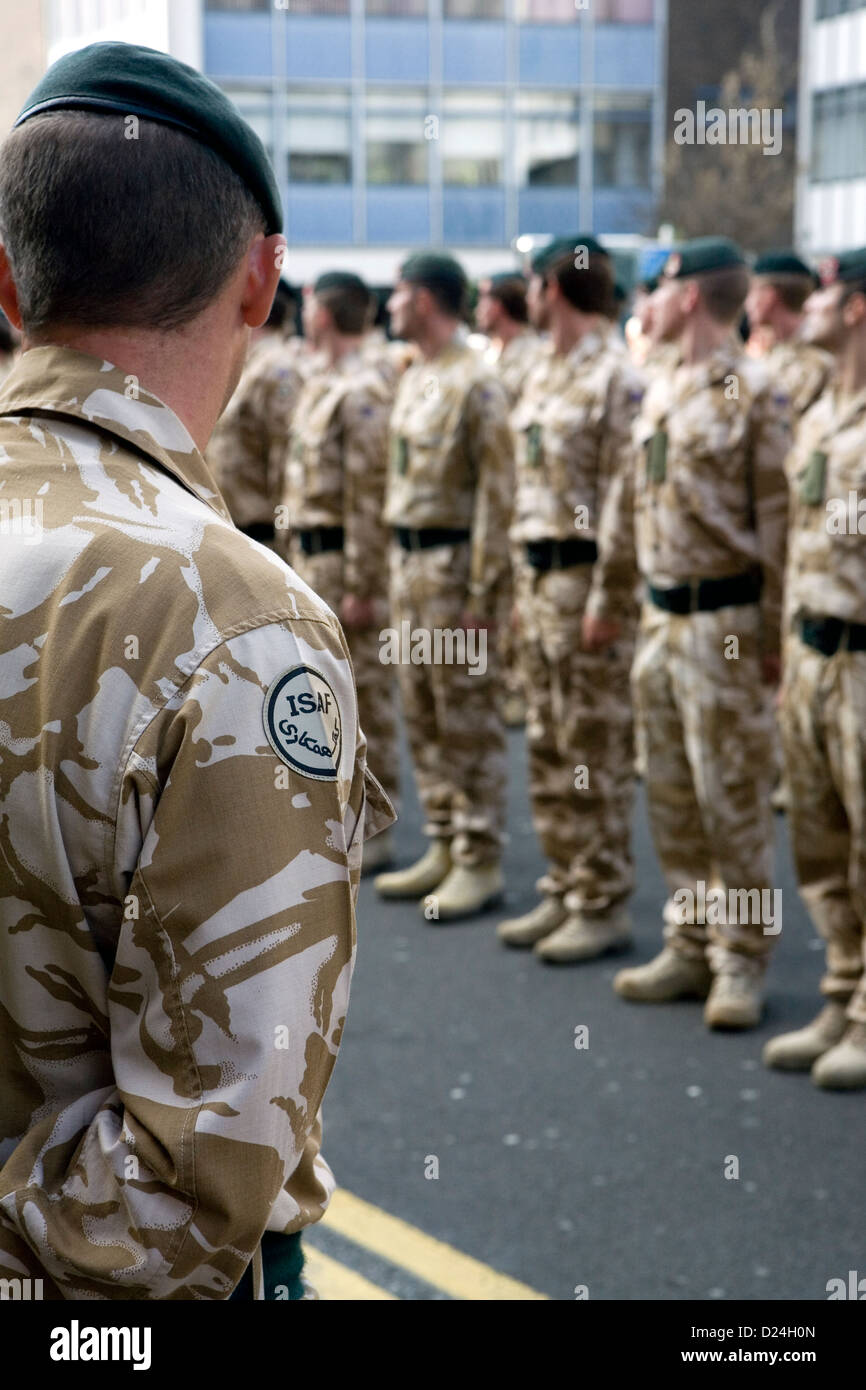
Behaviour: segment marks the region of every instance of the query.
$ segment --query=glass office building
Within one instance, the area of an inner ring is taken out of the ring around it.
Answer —
[[[227,91],[269,149],[285,200],[289,245],[301,248],[381,248],[431,244],[503,252],[519,234],[593,230],[599,233],[652,233],[662,170],[665,0],[206,0],[203,12],[203,70]]]
[[[798,155],[799,173],[796,212],[797,243],[816,254],[866,245],[866,0],[802,0],[801,27],[800,121],[798,127]]]
[[[225,89],[268,147],[283,195],[293,278],[309,275],[325,264],[350,264],[377,281],[390,279],[397,253],[413,246],[445,244],[461,254],[470,272],[515,263],[510,247],[519,234],[564,234],[582,229],[603,234],[653,234],[663,171],[667,0],[47,0],[46,60],[98,39],[123,39],[165,49],[202,70]]]

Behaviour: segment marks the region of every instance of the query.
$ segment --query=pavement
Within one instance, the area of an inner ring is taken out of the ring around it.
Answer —
[[[635,808],[635,946],[630,953],[582,965],[552,966],[498,943],[495,923],[532,907],[543,864],[529,818],[523,732],[509,731],[509,840],[506,851],[507,897],[503,907],[466,923],[428,923],[414,903],[382,902],[366,878],[359,898],[357,966],[344,1041],[323,1109],[324,1151],[341,1186],[325,1222],[305,1235],[311,1279],[324,1299],[825,1300],[828,1281],[866,1270],[864,1237],[863,1094],[821,1093],[806,1075],[771,1073],[759,1061],[765,1039],[806,1022],[818,1011],[822,949],[797,894],[782,816],[778,818],[777,885],[782,889],[782,927],[769,977],[766,1019],[757,1031],[735,1034],[709,1033],[702,1021],[702,1004],[642,1005],[623,1002],[611,992],[616,969],[650,959],[660,947],[663,883],[651,844],[640,786]],[[419,812],[404,752],[404,799],[395,837],[401,866],[424,852]]]

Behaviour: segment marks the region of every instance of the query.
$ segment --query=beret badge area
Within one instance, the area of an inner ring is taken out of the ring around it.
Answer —
[[[327,680],[312,667],[301,665],[285,671],[273,681],[265,696],[263,720],[266,735],[277,756],[298,774],[315,780],[336,781],[340,761],[342,734],[342,722],[336,695]]]
[[[839,271],[839,262],[837,258],[833,257],[826,257],[820,262],[819,269],[819,275],[822,286],[827,286],[833,283],[837,279]]]

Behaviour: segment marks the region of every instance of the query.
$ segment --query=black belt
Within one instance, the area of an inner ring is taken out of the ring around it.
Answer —
[[[525,543],[526,558],[530,566],[537,571],[548,571],[552,569],[563,569],[578,565],[595,563],[598,554],[596,541],[576,538],[562,541],[548,539]]]
[[[802,641],[807,645],[827,656],[833,656],[838,650],[859,651],[866,651],[866,624],[848,623],[840,619],[830,617],[812,618],[803,617],[799,621],[799,634]]]
[[[762,587],[762,576],[754,571],[738,575],[719,579],[705,579],[667,589],[658,589],[649,584],[649,597],[654,605],[668,612],[683,615],[696,611],[712,611],[729,606],[755,603],[759,601]]]
[[[296,533],[302,552],[307,555],[337,551],[342,551],[344,547],[344,528],[340,526],[332,526],[298,530]]]
[[[469,541],[471,532],[467,529],[443,528],[428,528],[417,530],[396,526],[394,530],[395,538],[404,550],[409,551],[459,543]]]
[[[240,526],[238,529],[251,538],[261,543],[273,542],[275,538],[275,528],[273,523],[256,522],[245,526]]]

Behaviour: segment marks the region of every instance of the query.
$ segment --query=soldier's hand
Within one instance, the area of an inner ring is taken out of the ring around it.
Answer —
[[[612,645],[618,640],[621,632],[621,626],[619,621],[596,618],[585,613],[582,625],[582,641],[584,649],[591,652],[599,652]]]
[[[352,594],[346,594],[341,601],[340,608],[340,617],[344,626],[351,629],[367,628],[374,624],[374,603],[372,599],[362,599]]]
[[[483,630],[487,631],[492,630],[495,626],[494,622],[489,618],[480,616],[465,610],[461,613],[460,622],[460,627],[467,631],[476,630]]]
[[[781,678],[781,658],[779,654],[775,653],[766,653],[762,658],[762,680],[765,685],[772,686],[778,686]]]

